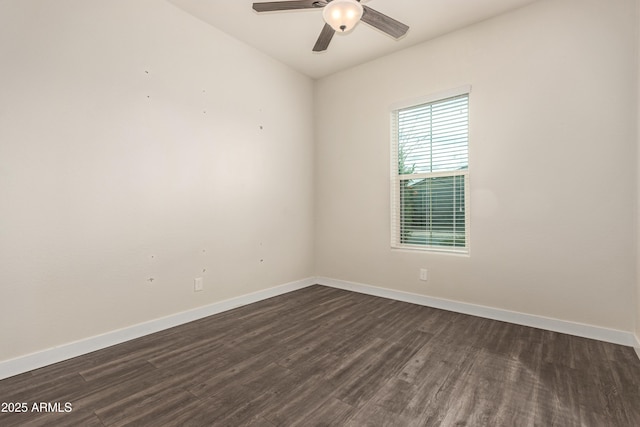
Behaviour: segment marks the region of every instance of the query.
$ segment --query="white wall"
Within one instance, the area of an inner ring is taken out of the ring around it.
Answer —
[[[313,152],[312,81],[186,14],[166,2],[154,0],[3,0],[0,4],[0,310],[0,361],[310,276],[313,268]],[[193,293],[193,278],[204,277],[205,291]]]
[[[625,331],[633,331],[635,312],[635,207],[636,170],[635,103],[635,0],[557,0],[536,2],[527,7],[321,80],[316,85],[316,271],[322,276]],[[471,83],[470,175],[471,179],[471,254],[467,257],[389,250],[389,106],[397,102],[437,92]],[[430,276],[428,283],[417,280],[419,267],[428,267]]]

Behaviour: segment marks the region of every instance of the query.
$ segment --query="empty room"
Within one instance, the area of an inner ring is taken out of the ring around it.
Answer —
[[[640,426],[640,127],[640,0],[255,0],[0,0],[0,426],[318,426]]]

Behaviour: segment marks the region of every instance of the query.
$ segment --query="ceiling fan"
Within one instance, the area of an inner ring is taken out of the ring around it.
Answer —
[[[408,26],[369,7],[361,4],[360,0],[290,0],[288,1],[277,1],[253,3],[253,9],[257,12],[267,12],[306,9],[323,9],[323,16],[325,24],[313,48],[314,52],[325,51],[336,31],[348,33],[360,20],[378,29],[396,39],[401,37],[409,30]]]

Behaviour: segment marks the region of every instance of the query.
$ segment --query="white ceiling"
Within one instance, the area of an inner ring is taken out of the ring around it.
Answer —
[[[321,10],[313,9],[258,14],[252,8],[252,0],[168,0],[188,13],[313,78],[319,78],[427,40],[520,7],[538,0],[362,0],[370,7],[408,25],[410,29],[402,39],[396,40],[361,21],[349,34],[335,34],[327,51],[319,53],[312,52],[312,48],[324,24]]]

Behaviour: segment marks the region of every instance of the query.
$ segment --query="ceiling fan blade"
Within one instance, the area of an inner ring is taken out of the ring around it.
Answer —
[[[315,52],[319,52],[327,50],[329,44],[332,39],[333,35],[335,34],[335,30],[329,25],[325,24],[312,50]]]
[[[363,5],[363,14],[361,18],[362,21],[376,28],[397,39],[405,35],[409,28],[410,27],[375,10]]]
[[[288,10],[292,10],[314,8],[322,8],[327,2],[316,0],[295,0],[293,1],[283,1],[267,2],[253,3],[253,9],[257,12],[281,11]]]

